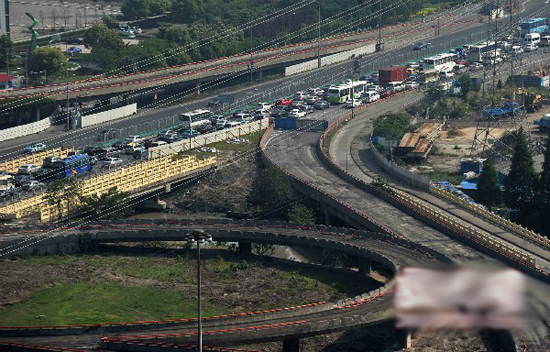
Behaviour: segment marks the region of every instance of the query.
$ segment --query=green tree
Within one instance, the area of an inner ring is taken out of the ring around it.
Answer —
[[[82,183],[81,180],[75,177],[71,177],[67,178],[59,178],[48,184],[44,198],[50,206],[55,206],[60,220],[64,217],[63,209],[67,208],[67,217],[70,222],[71,216],[72,218],[74,208],[81,194]]]
[[[170,10],[171,10],[172,3],[168,0],[151,0],[150,6],[150,10],[153,16],[154,15],[159,15],[165,13]]]
[[[550,213],[550,136],[546,140],[546,147],[544,155],[544,161],[542,171],[536,192],[535,200],[536,208],[536,214],[537,224],[536,229],[543,235],[550,238],[550,222],[547,217]]]
[[[6,68],[7,66],[8,60],[11,61],[13,57],[13,43],[7,35],[1,35],[0,38],[0,68]]]
[[[315,214],[313,210],[309,208],[302,204],[294,204],[288,212],[289,222],[293,224],[302,224],[311,225],[315,224]]]
[[[494,164],[491,160],[486,160],[483,164],[482,171],[480,175],[476,193],[475,200],[479,203],[491,208],[500,204],[502,200],[502,196],[498,174]]]
[[[100,195],[94,195],[82,197],[81,201],[82,207],[81,209],[84,214],[91,215],[93,219],[99,219],[99,218],[108,220],[121,219],[125,218],[134,214],[134,209],[128,201],[129,197],[129,194],[124,192],[119,192],[115,187],[108,190],[107,192]]]
[[[196,0],[173,0],[172,7],[172,18],[178,22],[186,23],[190,23],[198,20],[201,13],[201,3]]]
[[[374,124],[373,135],[383,137],[390,140],[396,140],[401,139],[403,135],[407,132],[411,131],[413,126],[411,124],[412,117],[408,113],[402,112],[393,113],[379,117],[374,120]]]
[[[125,45],[123,41],[116,31],[107,27],[104,23],[95,23],[91,28],[87,30],[84,38],[85,42],[91,46],[93,51],[99,48],[105,48],[113,51],[119,53],[124,49]]]
[[[436,103],[442,100],[446,97],[446,93],[445,92],[442,88],[437,85],[432,85],[427,89],[426,94],[426,98],[429,103],[432,104]]]
[[[467,101],[468,93],[469,93],[474,90],[472,89],[474,88],[470,75],[466,74],[464,74],[459,77],[459,84],[461,88],[461,89],[460,93],[464,101]]]
[[[105,15],[102,17],[102,21],[108,28],[115,29],[119,27],[118,22],[113,16],[109,15]]]
[[[289,201],[289,189],[286,180],[285,174],[278,168],[273,166],[269,166],[261,171],[260,175],[255,180],[253,184],[252,190],[249,196],[249,203],[255,210],[255,212],[263,217],[276,218],[276,217],[283,218],[285,217],[285,210]]]
[[[43,48],[38,48],[32,52],[28,63],[28,67],[29,71],[38,71],[47,70],[48,75],[58,72],[66,61],[66,57],[64,53],[58,48],[54,48],[42,47]]]
[[[533,158],[528,146],[528,141],[522,128],[516,134],[516,141],[509,174],[505,180],[505,186],[504,199],[507,206],[513,208],[519,208],[520,210],[533,200],[534,192],[538,176],[534,168]]]
[[[121,11],[126,18],[131,19],[138,19],[147,17],[151,15],[151,0],[125,0],[121,8]]]

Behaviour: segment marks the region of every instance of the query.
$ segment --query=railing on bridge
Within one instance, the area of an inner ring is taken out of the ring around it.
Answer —
[[[67,156],[69,152],[74,150],[71,148],[56,148],[36,153],[30,154],[17,158],[5,161],[0,163],[0,170],[11,172],[17,172],[20,166],[26,164],[31,164],[42,165],[43,159],[48,156],[55,156],[63,158]]]
[[[170,155],[148,161],[130,165],[114,171],[85,179],[82,186],[81,196],[88,196],[94,194],[102,194],[115,187],[121,192],[136,192],[141,191],[161,183],[215,165],[217,161],[217,156],[207,156],[203,158],[198,158],[194,155],[179,156],[175,155]],[[42,194],[13,203],[0,208],[0,218],[19,218],[40,212],[41,221],[46,222],[51,220],[58,216],[58,210],[47,202]],[[62,212],[67,212],[67,204],[62,204]]]

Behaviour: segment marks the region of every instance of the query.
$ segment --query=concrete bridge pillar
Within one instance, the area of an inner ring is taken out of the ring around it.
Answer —
[[[245,257],[251,254],[252,252],[252,244],[248,242],[239,242],[238,249],[238,254],[244,257]]]
[[[197,84],[196,89],[197,87],[197,95],[200,95],[201,93],[201,84],[200,80]]]
[[[362,274],[369,275],[371,274],[372,266],[372,260],[367,258],[358,258],[358,268],[360,273]]]
[[[165,183],[165,193],[170,193],[171,191],[171,183],[167,183],[166,185]]]
[[[299,338],[288,338],[283,340],[283,352],[299,352]]]

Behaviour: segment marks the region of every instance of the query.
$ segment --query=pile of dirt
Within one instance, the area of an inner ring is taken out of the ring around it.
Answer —
[[[168,206],[187,213],[205,212],[224,213],[229,211],[236,212],[246,212],[247,206],[247,198],[255,178],[258,174],[260,164],[255,153],[244,153],[231,150],[220,150],[218,157],[218,168],[215,173],[202,179],[192,186],[185,190],[167,198]]]

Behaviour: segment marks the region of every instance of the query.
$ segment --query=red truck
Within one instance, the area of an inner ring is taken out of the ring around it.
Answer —
[[[403,66],[393,66],[391,67],[381,68],[379,71],[379,82],[380,86],[385,87],[388,82],[393,82],[397,81],[404,82],[408,79],[407,67]]]

